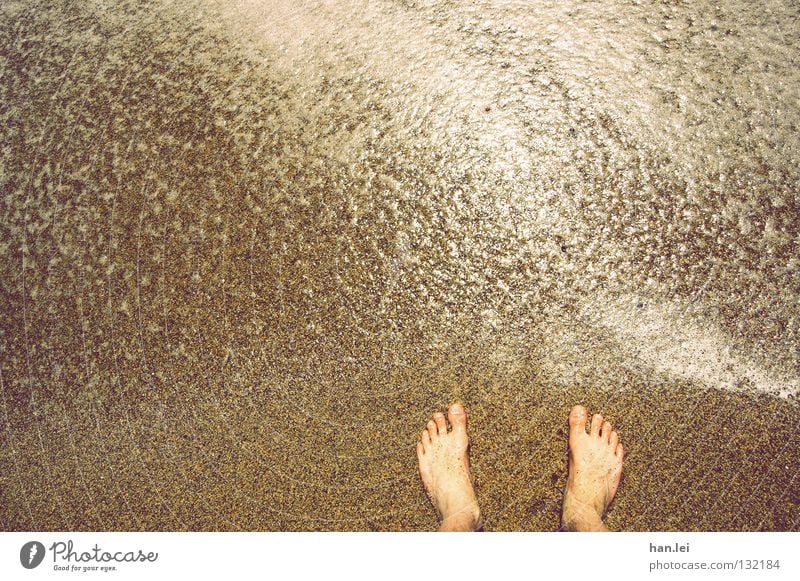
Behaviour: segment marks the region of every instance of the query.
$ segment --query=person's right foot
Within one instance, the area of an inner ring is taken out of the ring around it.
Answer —
[[[602,519],[616,492],[621,478],[624,451],[618,435],[599,413],[592,417],[590,433],[586,431],[588,415],[586,408],[582,406],[574,406],[569,415],[570,434],[569,439],[569,474],[563,502],[562,517],[562,529],[573,531],[608,531]]]

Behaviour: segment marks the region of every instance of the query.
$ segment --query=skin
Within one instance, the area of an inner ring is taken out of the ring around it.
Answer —
[[[474,531],[481,528],[482,522],[480,511],[475,494],[468,458],[467,416],[463,407],[456,402],[448,409],[448,417],[451,427],[449,432],[444,414],[436,413],[421,434],[421,440],[417,445],[417,452],[420,474],[426,491],[440,518],[440,531]]]
[[[569,439],[569,474],[564,497],[562,512],[562,529],[572,531],[609,531],[602,519],[615,496],[621,478],[624,450],[618,434],[613,429],[612,425],[599,414],[592,416],[591,427],[587,434],[588,411],[582,406],[574,406],[569,415],[570,434]]]
[[[603,518],[616,493],[621,477],[624,451],[618,435],[599,413],[592,416],[591,427],[587,432],[588,412],[583,406],[574,406],[569,415],[569,474],[564,496],[562,512],[562,530],[575,531],[607,531]],[[427,424],[416,447],[420,473],[426,491],[440,519],[439,531],[479,531],[483,523],[470,472],[468,454],[467,416],[463,406],[455,402],[448,410],[447,418],[441,413],[436,413]]]

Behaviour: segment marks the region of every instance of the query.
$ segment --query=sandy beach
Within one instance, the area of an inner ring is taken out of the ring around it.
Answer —
[[[578,402],[612,420],[627,448],[623,480],[607,522],[619,530],[800,530],[800,408],[800,12],[793,2],[499,1],[152,1],[76,2],[3,1],[0,17],[0,522],[1,530],[430,530],[437,524],[417,473],[414,446],[429,416],[457,399],[469,410],[472,465],[487,530],[557,530],[566,475],[567,411]]]

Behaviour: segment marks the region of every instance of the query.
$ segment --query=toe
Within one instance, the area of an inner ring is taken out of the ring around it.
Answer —
[[[624,457],[624,453],[623,444],[619,443],[616,448],[615,454],[618,458],[622,459]]]
[[[438,412],[434,414],[433,419],[436,425],[439,434],[443,435],[447,433],[447,426],[444,414]]]
[[[569,415],[570,437],[573,438],[586,433],[586,425],[588,414],[587,410],[583,406],[577,405],[572,408],[572,409]]]
[[[604,420],[601,430],[601,439],[606,441],[610,441],[610,436],[612,432],[612,426],[610,422]]]
[[[603,422],[603,417],[599,414],[595,414],[592,418],[590,431],[591,435],[595,436],[599,436]]]
[[[430,447],[431,443],[429,432],[427,429],[426,429],[422,431],[421,438],[421,442],[425,450],[426,450]]]
[[[424,455],[424,447],[422,443],[418,442],[416,446],[416,451],[418,459],[421,462]]]
[[[619,436],[616,431],[612,431],[609,439],[609,443],[611,447],[612,450],[616,451],[616,449],[619,443]]]
[[[448,417],[454,431],[466,431],[467,417],[466,412],[462,405],[458,403],[453,403],[448,410]]]
[[[433,420],[429,420],[427,424],[427,430],[428,430],[431,441],[434,441],[438,436],[438,429],[434,421]]]

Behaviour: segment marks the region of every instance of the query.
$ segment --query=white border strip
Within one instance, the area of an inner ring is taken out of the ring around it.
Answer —
[[[598,574],[602,579],[692,578],[717,579],[800,579],[800,533],[476,533],[472,534],[392,533],[29,533],[0,533],[0,579],[105,579],[119,581],[131,579],[170,580],[185,578],[276,579],[427,579],[431,578],[464,579],[581,579]],[[46,547],[46,553],[37,568],[27,570],[21,563],[21,549],[36,540]],[[155,560],[140,562],[117,562],[152,553],[158,553]],[[72,554],[67,556],[68,541],[72,541]],[[98,567],[85,571],[82,567]]]

